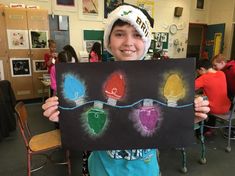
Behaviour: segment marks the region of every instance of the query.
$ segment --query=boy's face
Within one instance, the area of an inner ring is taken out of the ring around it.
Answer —
[[[127,25],[119,26],[115,26],[112,31],[110,35],[109,48],[110,46],[113,55],[117,61],[137,60],[138,60],[143,56],[145,47],[144,42],[141,37],[141,36],[136,30],[133,26],[126,24]]]
[[[212,64],[214,69],[217,70],[222,70],[226,64],[224,61],[219,62],[213,61],[213,63]]]

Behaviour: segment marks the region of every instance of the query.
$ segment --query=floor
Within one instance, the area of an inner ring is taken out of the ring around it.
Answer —
[[[183,176],[181,175],[190,176],[220,176],[224,175],[227,176],[234,175],[235,171],[234,162],[235,164],[235,141],[232,141],[232,150],[230,153],[226,153],[224,149],[226,145],[226,141],[218,130],[216,135],[206,140],[206,154],[207,162],[204,166],[198,162],[200,158],[200,151],[201,151],[199,143],[195,139],[195,144],[191,147],[187,149],[187,166],[188,172],[184,174],[180,172],[182,161],[181,152],[175,149],[160,150],[160,165],[162,176]],[[4,139],[0,144],[0,176],[26,176],[26,157],[25,148],[18,129],[16,131],[12,132],[10,136]],[[28,111],[30,116],[29,123],[32,133],[35,134],[47,131],[54,128],[54,124],[42,116],[42,111],[40,103],[32,103],[27,105]],[[62,165],[56,165],[49,163],[44,168],[32,174],[34,176],[66,176],[66,166]],[[61,159],[61,152],[55,153],[55,157]],[[39,162],[40,158],[34,158],[35,163]]]

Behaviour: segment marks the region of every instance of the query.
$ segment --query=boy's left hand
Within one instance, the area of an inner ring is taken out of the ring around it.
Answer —
[[[209,101],[208,100],[204,100],[203,97],[199,97],[201,96],[197,97],[194,99],[194,103],[195,117],[194,122],[196,123],[200,121],[205,120],[207,118],[207,114],[210,110],[209,106],[207,105],[209,105]]]

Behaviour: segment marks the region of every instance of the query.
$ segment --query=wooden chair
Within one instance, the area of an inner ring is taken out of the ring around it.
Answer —
[[[51,155],[53,151],[56,150],[61,149],[61,141],[60,130],[54,130],[32,136],[29,129],[27,121],[28,117],[27,110],[23,102],[18,102],[15,107],[15,110],[18,118],[18,123],[25,145],[27,152],[27,176],[31,176],[31,173],[40,169],[44,167],[48,160],[52,161]],[[31,163],[32,165],[32,159],[33,155],[42,155],[46,157],[46,161],[40,166],[36,168],[32,168]],[[67,149],[66,154],[66,161],[62,163],[56,163],[59,164],[67,164],[68,166],[68,175],[71,175],[71,166],[69,158],[69,152]]]

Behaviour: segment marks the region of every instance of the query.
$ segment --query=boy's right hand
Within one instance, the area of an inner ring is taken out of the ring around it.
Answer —
[[[58,101],[58,97],[54,96],[49,98],[48,98],[42,106],[43,111],[44,109],[43,115],[49,118],[49,120],[53,121],[54,122],[58,122],[59,120],[59,114],[60,112],[58,110],[58,106],[59,102]]]

